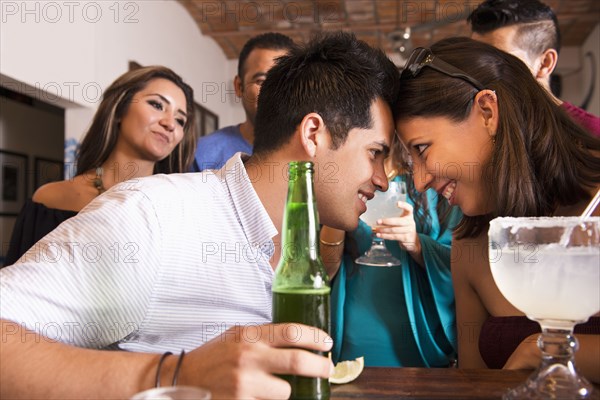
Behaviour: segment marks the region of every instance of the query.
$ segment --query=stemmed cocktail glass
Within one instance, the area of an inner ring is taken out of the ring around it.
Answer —
[[[593,389],[592,385],[576,372],[574,354],[578,347],[577,339],[573,335],[574,325],[585,322],[600,310],[600,217],[593,217],[583,220],[579,217],[559,218],[497,218],[491,221],[489,232],[489,255],[491,271],[496,285],[507,300],[531,319],[539,323],[543,331],[538,340],[538,346],[542,352],[541,366],[520,386],[505,393],[504,399],[536,399],[540,398],[565,399],[589,398]]]
[[[390,181],[386,192],[376,192],[374,197],[367,202],[367,211],[359,217],[373,229],[371,247],[365,254],[354,261],[358,264],[381,267],[401,266],[400,260],[393,256],[385,246],[384,240],[376,237],[376,232],[377,220],[379,219],[399,216],[400,210],[397,206],[398,201],[406,201],[406,195],[407,191],[405,182],[394,181]]]

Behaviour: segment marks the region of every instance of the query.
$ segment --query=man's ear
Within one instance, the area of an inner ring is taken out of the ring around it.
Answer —
[[[557,64],[558,56],[556,49],[546,49],[539,57],[540,65],[535,77],[538,80],[548,81]]]
[[[233,80],[235,93],[238,98],[241,98],[243,94],[242,80],[241,79],[238,75],[236,75]]]
[[[487,89],[479,92],[475,98],[475,103],[482,115],[484,124],[487,129],[490,136],[493,137],[496,133],[498,122],[498,102],[496,92],[492,90]]]
[[[301,143],[306,154],[309,158],[315,157],[318,147],[325,145],[324,141],[328,133],[322,118],[318,113],[308,113],[302,120],[299,126],[300,131]]]

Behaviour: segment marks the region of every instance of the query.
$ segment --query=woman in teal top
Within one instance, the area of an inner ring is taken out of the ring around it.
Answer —
[[[410,247],[397,240],[386,240],[386,246],[403,264],[398,267],[373,267],[355,264],[354,260],[358,254],[363,254],[371,245],[371,228],[361,220],[355,232],[348,233],[341,264],[333,281],[331,305],[332,315],[333,359],[335,363],[364,356],[366,366],[447,367],[456,359],[456,346],[454,298],[450,267],[450,250],[452,229],[463,216],[457,208],[449,209],[445,199],[439,196],[444,203],[438,205],[438,195],[433,189],[426,192],[426,201],[417,201],[420,207],[415,207],[412,198],[420,198],[412,188],[412,180],[403,175],[393,179],[406,181],[412,196],[408,196],[409,206],[402,206],[408,211],[403,218],[414,222],[412,234],[417,235],[421,246],[419,254],[405,250]],[[343,242],[338,237],[332,240],[335,230],[324,226],[321,237],[326,263],[329,250]],[[400,218],[384,220],[385,223],[399,222]],[[353,246],[349,242],[354,242],[355,251],[349,251]]]

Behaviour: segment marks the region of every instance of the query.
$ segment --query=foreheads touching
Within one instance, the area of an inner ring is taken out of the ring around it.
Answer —
[[[258,102],[258,110],[256,119],[254,153],[274,151],[288,142],[304,117],[311,113],[317,113],[322,119],[331,136],[332,147],[335,148],[343,144],[350,130],[354,128],[372,129],[373,120],[371,108],[376,99],[381,99],[394,109],[398,91],[399,79],[397,69],[382,51],[373,48],[358,39],[352,34],[342,32],[317,36],[307,44],[293,48],[270,70],[262,87]]]
[[[431,46],[430,51],[434,62],[428,62],[414,73],[402,73],[399,98],[411,101],[399,101],[395,114],[402,118],[443,116],[458,122],[465,120],[469,115],[476,95],[483,89],[496,91],[500,102],[507,104],[528,103],[523,106],[529,110],[541,101],[548,101],[547,94],[536,82],[526,65],[513,56],[499,50],[493,46],[464,37],[456,37],[442,40]]]

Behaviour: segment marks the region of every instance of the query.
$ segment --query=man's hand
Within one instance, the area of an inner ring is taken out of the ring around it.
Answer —
[[[273,374],[288,374],[327,378],[334,367],[328,358],[311,353],[304,349],[326,352],[332,348],[332,339],[324,332],[315,328],[297,324],[270,324],[258,326],[232,328],[209,342],[186,355],[181,368],[178,383],[185,385],[201,386],[211,391],[213,398],[272,399],[270,398],[286,399],[290,396],[291,390],[289,383]],[[171,370],[178,358],[170,357]]]
[[[272,374],[292,374],[328,378],[334,366],[328,358],[311,353],[307,350],[326,352],[332,348],[332,339],[325,333],[315,328],[297,324],[280,324],[245,327],[234,327],[211,341],[187,354],[183,360],[177,384],[197,386],[210,390],[214,399],[223,398],[263,399],[270,398],[288,398],[291,392],[289,384]],[[113,398],[128,398],[135,393],[151,388],[154,384],[159,354],[139,353],[119,351],[104,351],[78,348],[45,338],[10,321],[1,320],[3,342],[0,348],[0,398],[30,399],[35,398],[62,399],[67,398],[88,399]],[[161,372],[161,380],[164,385],[170,384],[178,357],[172,356],[166,359]],[[32,364],[36,366],[34,375],[31,371]]]

